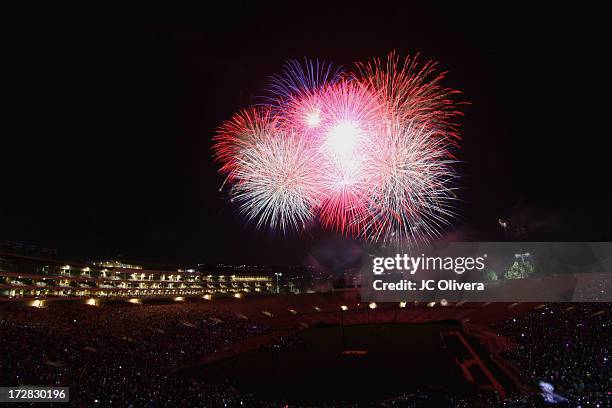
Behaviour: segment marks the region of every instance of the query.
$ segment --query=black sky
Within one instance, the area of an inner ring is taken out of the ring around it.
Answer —
[[[612,228],[610,181],[610,98],[609,23],[603,10],[572,6],[536,7],[532,4],[482,8],[463,4],[433,5],[340,2],[306,3],[270,7],[235,3],[222,10],[203,3],[199,8],[74,8],[51,6],[6,12],[8,22],[4,55],[7,116],[3,138],[0,207],[0,237],[56,248],[63,254],[80,257],[115,256],[166,262],[233,262],[301,263],[308,252],[330,239],[326,236],[281,238],[246,227],[218,190],[222,181],[211,158],[211,138],[217,125],[263,92],[269,76],[278,73],[286,59],[306,57],[324,59],[349,67],[353,62],[381,56],[394,49],[404,54],[421,53],[424,59],[434,59],[449,73],[447,85],[463,91],[463,100],[471,102],[464,109],[459,218],[449,232],[464,239],[499,240],[497,218],[504,217],[527,227],[530,240],[610,240]]]

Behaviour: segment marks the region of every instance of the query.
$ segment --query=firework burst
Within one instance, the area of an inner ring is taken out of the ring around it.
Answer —
[[[221,127],[215,146],[216,157],[221,164],[221,172],[225,173],[231,185],[230,196],[232,201],[238,203],[240,211],[249,221],[253,221],[258,228],[266,226],[286,232],[304,227],[314,216],[313,210],[317,204],[317,168],[316,156],[312,150],[312,145],[300,134],[281,128],[267,110],[253,110],[240,113]]]
[[[439,235],[453,217],[454,185],[457,176],[453,168],[453,150],[457,147],[459,136],[455,120],[459,114],[452,99],[457,92],[441,86],[445,73],[437,73],[435,63],[419,64],[416,58],[401,60],[392,52],[385,62],[378,60],[358,65],[355,73],[343,74],[327,63],[311,62],[301,65],[294,61],[288,63],[282,75],[273,77],[269,104],[240,112],[220,127],[214,143],[215,156],[230,188],[230,198],[238,204],[241,213],[258,227],[267,227],[285,232],[302,229],[318,218],[323,227],[377,242],[427,241]]]
[[[452,205],[454,198],[452,186],[457,173],[452,168],[453,161],[450,157],[444,140],[435,137],[432,131],[414,122],[402,124],[396,122],[381,130],[373,148],[380,155],[372,158],[365,164],[366,174],[366,184],[370,189],[367,198],[367,211],[361,222],[361,235],[372,240],[384,242],[395,241],[407,238],[413,242],[425,241],[437,237],[453,216]]]

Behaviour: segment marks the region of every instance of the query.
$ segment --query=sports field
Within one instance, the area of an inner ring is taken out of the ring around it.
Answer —
[[[197,376],[205,381],[222,382],[228,381],[240,391],[254,394],[260,398],[275,400],[280,399],[299,402],[338,401],[371,401],[394,397],[400,394],[426,390],[451,391],[455,393],[470,392],[471,388],[466,382],[451,354],[443,345],[440,332],[459,330],[459,325],[451,321],[421,324],[381,324],[342,326],[321,326],[311,327],[285,343],[243,354],[231,359],[198,370]],[[366,351],[367,353],[343,355],[344,349],[354,351]]]

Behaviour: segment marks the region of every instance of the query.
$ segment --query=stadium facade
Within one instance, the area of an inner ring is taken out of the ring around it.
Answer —
[[[0,300],[9,300],[59,298],[129,298],[168,298],[191,297],[209,297],[216,294],[239,297],[243,294],[251,293],[255,294],[272,292],[274,283],[270,273],[246,268],[226,269],[226,274],[220,274],[216,271],[175,269],[168,267],[161,269],[136,263],[111,260],[88,262],[69,262],[43,257],[0,252]]]

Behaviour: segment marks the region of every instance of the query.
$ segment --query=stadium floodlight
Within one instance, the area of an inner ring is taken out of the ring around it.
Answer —
[[[370,309],[375,309],[377,308],[377,304],[374,302],[372,302],[368,305]]]
[[[282,273],[278,272],[275,272],[274,274],[276,277],[276,293],[278,294],[280,293],[280,289],[279,280],[280,276],[282,276]]]
[[[346,311],[348,310],[348,306],[344,305],[341,305],[340,307],[342,311]]]

